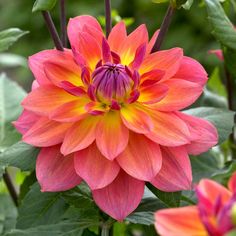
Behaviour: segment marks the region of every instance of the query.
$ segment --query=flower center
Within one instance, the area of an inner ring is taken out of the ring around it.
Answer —
[[[133,81],[127,70],[123,65],[119,64],[115,64],[108,62],[99,67],[93,72],[92,77],[93,81],[92,83],[95,88],[95,92],[97,97],[100,101],[106,101],[106,100],[110,101],[114,99],[118,101],[122,101],[127,97],[131,90],[133,83]]]

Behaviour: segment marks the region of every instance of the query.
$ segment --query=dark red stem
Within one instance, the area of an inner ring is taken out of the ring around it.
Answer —
[[[63,46],[63,47],[67,47],[67,39],[66,24],[66,14],[65,1],[67,0],[60,0],[60,17],[61,33],[61,39]]]
[[[111,11],[111,4],[110,0],[104,0],[105,6],[105,10],[106,26],[106,37],[108,38],[109,35],[111,31],[112,27]]]

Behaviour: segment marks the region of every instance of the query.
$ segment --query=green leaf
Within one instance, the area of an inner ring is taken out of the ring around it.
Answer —
[[[155,3],[162,3],[169,2],[169,0],[151,0]]]
[[[18,142],[7,149],[7,150],[0,154],[0,166],[8,167],[9,166],[13,166],[18,168],[22,170],[23,171],[27,171],[34,170],[37,154],[38,156],[39,149],[22,142]]]
[[[164,192],[160,190],[159,190],[149,183],[146,183],[147,187],[150,189],[153,194],[157,196],[157,198],[161,200],[167,207],[178,207],[180,203],[181,193],[182,192]]]
[[[19,215],[17,219],[17,229],[25,229],[41,225],[53,224],[59,222],[63,214],[68,207],[66,203],[61,199],[61,193],[51,193],[45,192],[43,194],[40,190],[40,186],[36,182],[30,190],[26,195],[22,202],[21,206],[19,208]]]
[[[17,118],[20,114],[22,110],[20,104],[23,99],[26,95],[26,92],[18,85],[14,82],[9,79],[3,72],[1,75],[0,73],[0,152],[4,151],[6,148],[19,140],[19,135],[17,135],[15,130],[12,125],[11,122],[17,119]]]
[[[30,32],[26,31],[23,31],[17,28],[12,28],[8,29],[5,29],[7,30],[0,31],[0,52],[7,50],[10,46],[16,42],[19,38],[28,33]]]
[[[43,11],[47,11],[53,9],[57,1],[58,0],[36,0],[33,6],[32,12]]]
[[[181,6],[186,10],[190,10],[191,7],[194,1],[193,0],[189,0],[184,4]]]
[[[232,129],[234,125],[234,115],[235,113],[229,110],[217,108],[205,107],[201,107],[199,108],[195,108],[183,111],[186,113],[190,115],[196,116],[207,120],[214,124],[218,131],[219,139],[219,144],[223,142],[228,139],[229,135],[232,133]]]
[[[11,229],[15,227],[17,214],[17,210],[9,196],[1,194],[0,197],[0,235],[2,235],[9,231]]]
[[[27,68],[27,62],[26,58],[15,54],[9,53],[1,53],[0,56],[0,66],[5,67],[11,67],[22,66],[26,68]]]
[[[228,18],[218,0],[205,0],[206,5],[207,9],[208,15],[209,20],[212,25],[213,29],[213,33],[216,38],[217,39],[224,45],[228,47],[236,50],[236,30],[235,30],[233,25]]]

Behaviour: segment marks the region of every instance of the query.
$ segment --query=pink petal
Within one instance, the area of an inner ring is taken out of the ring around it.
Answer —
[[[74,187],[80,183],[81,179],[76,173],[74,167],[74,161],[73,156],[63,156],[60,152],[60,146],[52,146],[54,147],[42,148],[38,156],[36,164],[36,175],[38,180],[41,187],[41,191],[46,192],[54,192],[65,191]]]
[[[13,123],[15,127],[21,134],[25,134],[36,122],[40,117],[34,113],[26,110],[23,110],[22,114],[18,117],[17,121],[13,122]]]
[[[179,70],[177,72],[173,77],[175,78],[182,79],[195,83],[200,84],[198,85],[204,86],[206,83],[208,79],[207,74],[205,70],[201,64],[197,61],[189,57],[184,56],[180,64]]]
[[[83,32],[85,27],[91,29],[91,33],[92,33],[91,36],[96,38],[97,34],[96,35],[97,31],[102,33],[102,30],[100,25],[97,20],[93,17],[88,15],[80,15],[82,16],[75,17],[70,19],[68,25],[68,30],[67,28],[69,40],[72,48],[75,48],[77,51],[79,48],[80,42],[78,36],[80,32]],[[95,32],[93,35],[92,31],[93,32]]]
[[[130,132],[130,136],[128,145],[124,151],[116,159],[121,167],[130,175],[137,179],[145,181],[149,181],[154,178],[161,168],[162,162],[162,158],[159,145],[146,138],[144,135],[141,135]]]
[[[42,147],[46,147],[58,144],[62,142],[64,138],[66,131],[70,128],[72,124],[70,123],[64,123],[64,124],[54,121],[50,120],[45,117],[41,117],[23,136],[23,141],[34,146]]]
[[[64,91],[64,90],[51,85],[46,85],[48,86],[42,86],[35,89],[29,93],[22,103],[22,106],[26,109],[40,115],[49,115],[50,112],[52,112],[62,105],[77,99],[78,98],[74,96]]]
[[[180,48],[174,48],[172,49],[159,51],[149,55],[145,58],[143,63],[139,71],[141,75],[152,70],[157,69],[161,70],[165,72],[165,75],[162,80],[165,80],[171,78],[178,70],[183,57],[183,50]]]
[[[81,150],[88,147],[95,139],[95,130],[99,119],[98,117],[90,116],[76,123],[69,129],[68,130],[63,141],[63,143],[61,147],[61,152],[65,155],[69,154],[73,152]]]
[[[95,143],[94,143],[87,148],[80,151],[75,154],[75,160],[74,158],[75,167],[77,174],[83,178],[87,183],[92,190],[97,189],[103,188],[110,184],[116,177],[118,175],[120,168],[118,164],[114,161],[110,161],[105,158],[100,152],[97,148]]]
[[[149,133],[153,128],[153,123],[151,118],[148,112],[146,111],[144,106],[138,103],[133,103],[126,106],[123,106],[121,109],[121,117],[123,122],[127,128],[137,133],[143,133],[141,134]]]
[[[147,50],[147,54],[150,54],[152,50],[157,38],[160,31],[159,28],[153,35],[149,43],[148,44]]]
[[[107,159],[112,160],[118,156],[126,147],[128,143],[129,136],[129,132],[128,130],[123,124],[120,118],[119,113],[120,112],[111,111],[106,114],[101,120],[98,124],[96,130],[96,140],[97,146],[98,148],[101,152]]]
[[[66,49],[62,52],[55,49],[51,49],[53,50],[45,50],[33,55],[29,57],[29,66],[35,78],[40,85],[51,84],[51,81],[49,81],[45,73],[44,68],[45,68],[44,64],[46,61],[49,62],[57,62],[59,65],[67,67],[69,64],[71,68],[72,67],[76,66],[73,57],[71,50]]]
[[[205,152],[218,143],[218,136],[216,128],[210,122],[203,119],[188,115],[180,112],[176,112],[177,115],[187,124],[190,131],[190,134],[192,138],[191,143],[191,144],[186,145],[187,150],[189,154],[196,155]]]
[[[208,53],[210,54],[214,54],[220,61],[224,61],[224,56],[222,50],[218,49],[216,50],[209,50]]]
[[[228,183],[228,187],[231,192],[234,193],[236,192],[236,172],[234,172],[230,178]]]
[[[190,143],[191,138],[190,133],[188,127],[185,122],[182,121],[175,113],[169,112],[170,113],[165,112],[153,111],[152,114],[152,118],[154,126],[154,129],[150,132],[146,134],[145,135],[150,139],[155,142],[164,146],[178,146]]]
[[[180,110],[187,107],[196,101],[198,97],[202,94],[203,90],[202,86],[192,82],[186,80],[178,79],[172,79],[165,81],[163,84],[169,87],[168,93],[159,103],[155,104],[154,105],[155,108],[159,110],[166,111],[173,111]]]
[[[192,179],[192,173],[190,161],[186,150],[184,147],[175,147],[173,148],[161,147],[162,157],[162,167],[158,174],[155,177],[151,182],[155,187],[163,191],[170,192],[185,190],[189,190],[191,189]]]
[[[143,196],[145,183],[134,178],[128,175],[125,172],[121,171],[120,172],[114,181],[109,185],[104,188],[93,191],[93,197],[97,205],[106,213],[115,219],[121,221],[133,211],[137,208]]]

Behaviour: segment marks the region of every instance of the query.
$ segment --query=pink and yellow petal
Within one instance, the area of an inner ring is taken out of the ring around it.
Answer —
[[[122,107],[121,110],[121,117],[123,122],[127,128],[137,133],[146,134],[144,133],[149,133],[153,128],[153,122],[146,108],[141,104],[137,103],[132,103],[134,104],[129,104]]]
[[[183,147],[175,147],[173,148],[161,147],[162,159],[162,165],[161,169],[151,182],[152,185],[161,190],[167,192],[171,192],[185,190],[190,190],[192,185],[192,173],[190,160],[187,153],[186,149]]]
[[[198,210],[196,206],[188,206],[186,207],[176,208],[160,210],[155,213],[155,227],[160,236],[208,236],[208,234],[203,225],[199,216]]]
[[[83,178],[92,190],[99,189],[103,188],[110,184],[115,179],[119,172],[120,168],[118,164],[114,161],[110,161],[105,158],[97,148],[96,144],[94,143],[87,147],[87,148],[80,151],[76,152],[74,161],[75,167],[77,174]]]
[[[97,205],[106,213],[115,219],[119,221],[123,220],[132,212],[136,209],[140,202],[143,196],[145,183],[134,178],[128,175],[124,171],[120,171],[118,175],[114,181],[109,185],[104,188],[93,191],[93,197]]]
[[[65,191],[70,189],[81,183],[81,179],[76,173],[74,167],[74,161],[73,156],[63,156],[60,152],[60,146],[51,146],[53,147],[42,148],[37,158],[36,167],[36,173],[37,179],[41,187],[41,191],[46,192],[54,192]]]
[[[149,181],[154,178],[161,168],[162,162],[162,157],[159,145],[153,142],[147,138],[143,135],[137,134],[130,132],[129,142],[126,148],[116,159],[119,164],[123,170],[133,177],[145,181]]]
[[[64,124],[54,121],[50,120],[45,117],[41,117],[23,136],[23,141],[34,146],[43,147],[47,147],[61,143],[63,141],[65,134],[72,124],[70,123],[64,123]]]
[[[101,152],[107,159],[112,160],[116,158],[126,147],[128,143],[129,135],[129,131],[124,125],[121,120],[119,113],[119,112],[115,111],[111,111],[107,113],[106,113],[102,119],[101,119],[96,128],[96,140],[97,146],[98,148]]]
[[[99,117],[94,116],[90,116],[85,119],[75,123],[74,124],[66,133],[61,148],[61,152],[65,155],[81,150],[88,147],[95,140],[96,134],[95,136],[96,127],[99,121]]]

